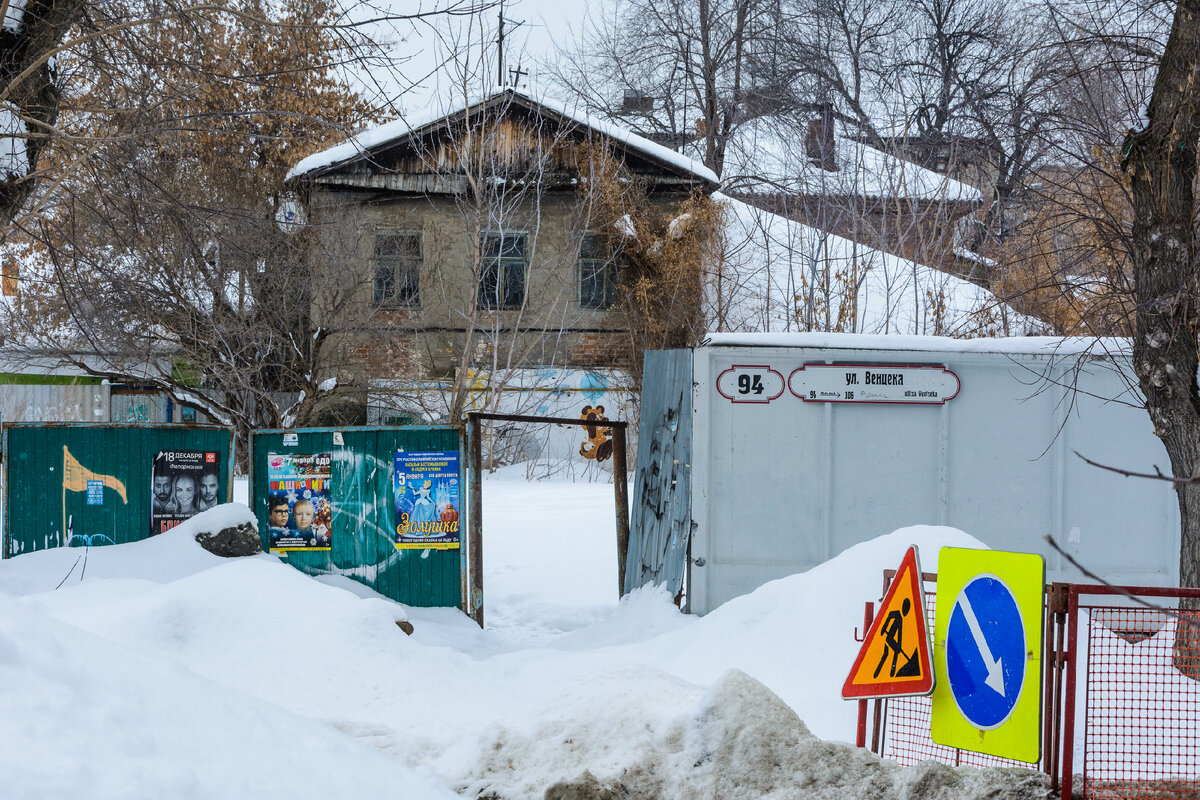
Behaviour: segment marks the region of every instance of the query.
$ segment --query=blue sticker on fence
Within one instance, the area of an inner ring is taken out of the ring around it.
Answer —
[[[1020,697],[1026,675],[1026,636],[1021,612],[1010,588],[998,576],[978,575],[967,583],[959,594],[951,614],[946,639],[946,664],[949,687],[958,709],[971,724],[982,730],[996,729],[1009,718]]]
[[[103,493],[104,485],[102,481],[96,480],[87,480],[86,499],[87,505],[103,505]]]

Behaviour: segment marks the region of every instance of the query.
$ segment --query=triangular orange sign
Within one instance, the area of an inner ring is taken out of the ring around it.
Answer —
[[[913,545],[906,553],[899,569],[890,585],[842,689],[844,699],[922,695],[930,694],[935,684],[926,623],[923,588],[917,548]]]

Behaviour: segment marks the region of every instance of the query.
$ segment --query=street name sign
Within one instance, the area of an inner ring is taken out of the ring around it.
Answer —
[[[961,387],[959,379],[955,373],[940,365],[842,364],[820,364],[808,363],[792,372],[788,379],[788,387],[792,394],[806,402],[850,403],[923,404],[943,404],[957,396]]]
[[[939,556],[934,640],[936,685],[933,695],[931,735],[935,743],[1032,763],[1039,760],[1041,749],[1041,673],[1045,568],[1041,555],[944,547]]]

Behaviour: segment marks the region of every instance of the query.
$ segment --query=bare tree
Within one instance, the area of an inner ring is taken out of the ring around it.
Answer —
[[[22,111],[27,140],[39,154],[9,184],[26,201],[8,226],[9,245],[22,251],[21,297],[4,322],[16,345],[113,380],[151,385],[245,434],[253,425],[287,425],[356,418],[363,406],[362,386],[346,379],[356,356],[339,333],[366,327],[358,286],[370,268],[331,231],[345,226],[350,210],[324,208],[304,225],[281,186],[290,162],[336,135],[377,117],[374,108],[347,81],[346,69],[387,58],[331,0],[280,10],[258,0],[193,6],[106,3],[87,11],[60,43],[46,46],[32,59],[55,60],[56,124],[38,132]],[[38,27],[16,29],[19,42]],[[26,8],[25,26],[38,4]],[[440,10],[468,6],[454,1]]]
[[[556,77],[569,92],[586,100],[588,105],[673,148],[695,139],[699,145],[701,161],[720,175],[722,171],[727,143],[736,126],[754,113],[778,109],[787,103],[788,85],[779,72],[786,66],[779,56],[779,41],[770,35],[782,14],[780,0],[621,0],[610,18],[592,20],[581,43],[566,55]]]
[[[301,7],[277,9],[260,0],[28,0],[22,3],[1,3],[8,12],[0,29],[0,142],[10,157],[0,162],[0,237],[16,221],[18,229],[30,229],[39,211],[53,204],[53,196],[63,180],[86,170],[97,149],[113,138],[168,136],[184,131],[219,128],[241,115],[267,116],[297,113],[297,109],[212,107],[201,114],[165,115],[159,98],[176,90],[168,74],[158,83],[148,79],[168,66],[178,78],[192,62],[205,63],[205,51],[187,42],[188,35],[241,22],[277,32],[289,30],[304,40],[318,27],[331,46],[325,70],[361,66],[367,85],[372,81],[371,70],[395,70],[398,59],[374,44],[366,31],[393,30],[445,16],[471,13],[491,6],[494,0],[444,0],[405,14],[382,13],[372,4],[349,0],[314,4],[323,9],[334,9],[314,24],[314,13]],[[282,73],[255,74],[236,71],[209,76],[212,84],[225,83],[212,99],[248,91]],[[124,82],[128,91],[110,95],[104,104],[85,99],[91,82],[107,80],[113,85]],[[380,97],[377,105],[390,106],[394,97]],[[219,51],[221,40],[211,40],[206,44]]]

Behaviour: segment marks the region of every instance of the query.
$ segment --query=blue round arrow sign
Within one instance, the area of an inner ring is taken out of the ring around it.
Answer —
[[[996,575],[983,574],[972,578],[959,593],[950,617],[946,639],[946,663],[949,688],[959,710],[970,723],[981,730],[994,729],[1004,723],[1011,714],[1021,694],[1026,672],[1026,637],[1021,613],[1011,589]]]

